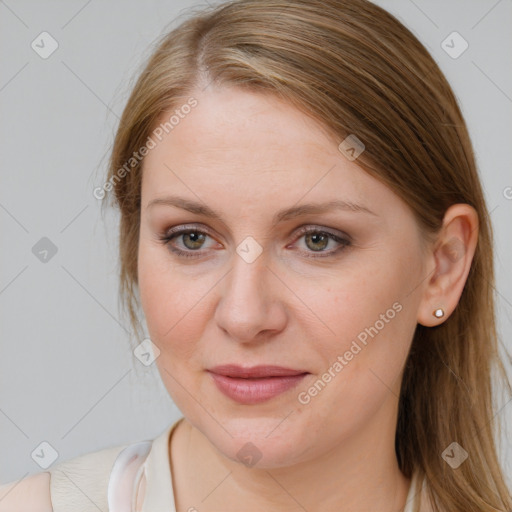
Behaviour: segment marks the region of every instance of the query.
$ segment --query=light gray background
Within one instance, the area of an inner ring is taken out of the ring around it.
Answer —
[[[51,444],[60,455],[56,462],[106,447],[154,437],[181,415],[165,391],[154,366],[147,368],[134,360],[127,339],[127,326],[119,320],[117,293],[117,215],[109,213],[106,226],[100,216],[99,201],[92,196],[93,188],[102,184],[107,154],[134,75],[149,54],[153,42],[184,8],[202,4],[191,0],[110,1],[0,0],[1,73],[0,78],[0,138],[1,156],[0,219],[1,230],[0,273],[0,483],[4,483],[41,470],[30,455],[43,440]],[[455,90],[471,133],[496,233],[496,257],[499,327],[508,349],[512,350],[512,246],[509,233],[512,217],[512,135],[511,0],[381,0],[377,1],[404,22],[430,50]],[[44,30],[58,40],[59,48],[44,61],[30,46],[33,40]],[[457,59],[450,58],[440,43],[455,30],[469,42],[469,48]],[[59,250],[46,264],[35,257],[31,248],[43,237],[48,237]],[[495,410],[512,434],[512,404],[500,397]],[[500,453],[504,460],[512,460],[510,439],[503,444]],[[510,480],[511,464],[505,467]]]

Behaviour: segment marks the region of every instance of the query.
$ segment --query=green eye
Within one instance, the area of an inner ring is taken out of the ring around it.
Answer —
[[[189,249],[193,250],[200,249],[204,243],[206,234],[195,231],[189,231],[191,232],[181,233],[183,244]]]
[[[305,247],[303,251],[306,257],[314,258],[317,257],[330,257],[336,255],[345,248],[351,245],[351,239],[347,235],[330,232],[323,228],[307,226],[300,230],[296,239],[297,242],[303,238]],[[331,250],[326,250],[331,242],[338,246]]]
[[[328,245],[330,239],[328,235],[319,232],[317,233],[309,233],[305,235],[306,244],[311,250],[316,251],[321,251],[325,249]]]

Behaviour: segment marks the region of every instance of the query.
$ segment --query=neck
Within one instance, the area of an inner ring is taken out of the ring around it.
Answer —
[[[373,422],[326,453],[291,466],[268,469],[249,468],[226,457],[217,450],[203,434],[186,420],[177,426],[171,442],[171,468],[177,510],[189,510],[234,512],[241,510],[272,510],[278,512],[289,512],[301,510],[335,510],[346,512],[369,510],[376,512],[397,512],[403,510],[411,480],[403,475],[398,466],[394,449],[395,422],[391,414],[388,418],[376,417]]]

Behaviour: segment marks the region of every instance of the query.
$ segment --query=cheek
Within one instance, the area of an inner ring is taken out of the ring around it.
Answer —
[[[172,262],[164,249],[160,247],[153,247],[149,244],[140,243],[138,259],[138,272],[141,303],[151,340],[157,345],[161,352],[157,362],[170,370],[170,366],[177,367],[177,363],[189,360],[197,352],[196,345],[202,337],[202,332],[207,318],[213,314],[208,308],[208,294],[214,287],[215,281],[214,276],[191,276],[172,269]]]
[[[318,336],[313,347],[316,356],[320,356],[322,364],[318,368],[318,372],[305,387],[299,389],[302,412],[308,417],[316,417],[314,421],[323,423],[327,438],[334,438],[341,435],[349,435],[366,423],[387,400],[399,394],[400,378],[416,324],[414,308],[410,301],[412,297],[404,298],[408,291],[407,280],[398,264],[391,266],[376,265],[369,273],[369,266],[362,272],[340,273],[329,280],[329,286],[313,290],[309,286],[308,304],[322,320],[315,325],[327,334]],[[322,327],[324,322],[334,334]],[[303,322],[302,330],[308,329]]]
[[[307,279],[297,278],[293,284],[293,288],[296,294],[309,308],[309,313],[305,316],[315,318],[319,330],[317,334],[342,340],[348,340],[354,338],[366,328],[372,326],[377,322],[381,323],[381,315],[385,315],[384,320],[395,319],[397,306],[393,310],[393,305],[404,301],[405,280],[400,269],[400,264],[392,265],[388,262],[379,262],[369,255],[366,262],[361,261],[354,265],[349,262],[335,270],[316,279]]]
[[[316,318],[309,314],[301,316],[301,329],[309,333],[312,340],[317,334],[314,350],[320,356],[325,369],[330,369],[341,355],[343,368],[339,373],[338,386],[344,386],[348,381],[356,394],[359,385],[363,388],[379,381],[373,372],[391,385],[400,373],[416,327],[415,297],[411,292],[411,284],[419,270],[405,264],[409,259],[409,255],[391,255],[385,254],[377,259],[374,254],[369,253],[356,262],[347,260],[338,270],[319,280],[310,280],[306,283],[298,278],[292,287],[315,314]],[[315,332],[311,331],[314,324]]]

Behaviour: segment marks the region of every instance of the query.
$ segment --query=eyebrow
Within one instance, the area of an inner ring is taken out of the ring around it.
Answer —
[[[274,216],[272,223],[273,227],[280,222],[309,214],[319,214],[326,213],[332,210],[340,210],[365,213],[377,216],[378,215],[363,205],[353,203],[342,200],[333,200],[328,202],[304,204],[298,206],[294,206],[280,211]],[[222,221],[222,218],[220,214],[203,203],[194,201],[177,196],[166,196],[168,197],[156,198],[149,202],[145,209],[158,205],[174,206],[188,211],[192,213]]]

